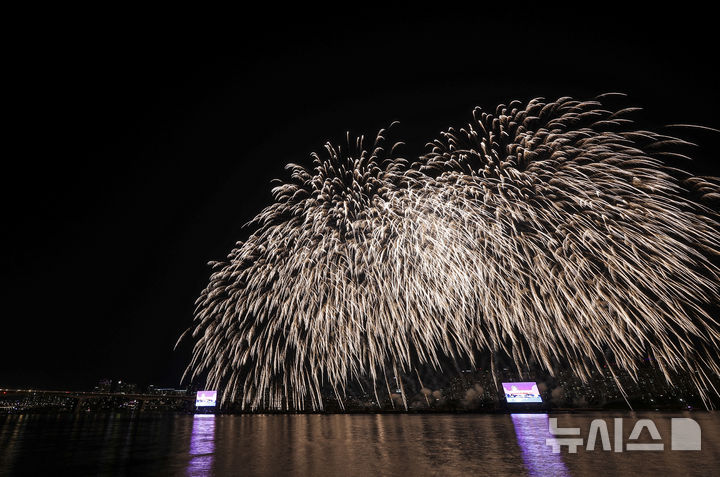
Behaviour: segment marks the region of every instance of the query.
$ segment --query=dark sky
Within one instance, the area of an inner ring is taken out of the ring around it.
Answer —
[[[248,234],[242,226],[270,201],[270,179],[284,177],[283,164],[304,161],[327,140],[342,141],[346,130],[371,135],[394,120],[401,120],[397,138],[409,144],[402,152],[412,158],[444,127],[465,124],[476,104],[492,110],[498,102],[569,95],[585,99],[610,90],[629,93],[628,104],[646,108],[637,118],[647,127],[690,122],[720,129],[717,27],[713,16],[696,11],[660,10],[641,13],[609,7],[559,13],[541,9],[471,11],[439,4],[448,10],[417,12],[410,6],[395,12],[362,8],[329,16],[307,11],[173,13],[136,11],[45,11],[20,18],[5,61],[5,143],[2,165],[3,240],[0,387],[85,389],[105,377],[146,384],[177,385],[190,351],[190,342],[173,351],[176,339],[191,322],[194,301],[209,277],[208,260],[224,258],[235,242]],[[685,167],[697,173],[719,174],[714,147],[720,135],[688,132],[685,136],[700,142],[696,162]]]

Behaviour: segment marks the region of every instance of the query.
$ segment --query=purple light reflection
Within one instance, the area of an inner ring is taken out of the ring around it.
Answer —
[[[214,458],[215,418],[217,417],[213,414],[196,414],[194,417],[191,434],[190,449],[190,459],[187,469],[187,475],[192,476],[202,476],[211,475]]]
[[[549,430],[548,414],[511,414],[512,419],[518,443],[520,447],[524,464],[528,471],[528,475],[533,477],[548,476],[556,477],[571,476],[562,459],[560,454],[554,454],[551,447],[546,445],[546,438],[553,437]]]

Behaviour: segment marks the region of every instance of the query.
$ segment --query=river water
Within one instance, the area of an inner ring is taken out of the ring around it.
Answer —
[[[212,475],[269,476],[295,475],[310,476],[454,476],[603,476],[705,476],[720,475],[720,414],[716,412],[696,412],[689,414],[654,413],[640,414],[465,414],[291,415],[238,415],[108,414],[0,415],[0,475]],[[701,428],[701,450],[673,450],[674,419],[692,418]],[[573,454],[564,445],[557,454],[546,442],[549,437],[549,418],[557,417],[557,428],[580,427],[580,433],[570,437],[584,440]],[[609,439],[605,444],[610,450],[603,450],[602,433],[598,434],[593,452],[586,449],[591,422],[599,418],[606,423]],[[633,428],[642,419],[650,419],[658,432],[655,440],[646,426],[635,440],[631,440]],[[627,450],[629,443],[663,444],[663,451]],[[616,452],[615,426],[622,424],[620,452]]]

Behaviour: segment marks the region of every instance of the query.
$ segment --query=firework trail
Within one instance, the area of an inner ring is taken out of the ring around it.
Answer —
[[[672,372],[690,370],[703,399],[716,392],[708,378],[719,374],[720,326],[710,313],[720,301],[720,273],[714,261],[720,252],[720,223],[710,204],[720,197],[717,179],[694,176],[668,166],[662,155],[679,155],[669,150],[687,143],[671,136],[635,129],[626,117],[634,108],[607,110],[601,102],[607,95],[585,103],[565,97],[551,103],[540,99],[499,106],[494,115],[475,110],[472,122],[461,130],[450,129],[429,145],[429,152],[412,163],[396,156],[381,132],[367,149],[364,138],[347,139],[347,148],[327,144],[327,155],[313,155],[312,170],[289,163],[290,181],[273,189],[274,203],[254,217],[250,239],[239,243],[224,262],[214,262],[210,282],[197,301],[194,354],[186,374],[193,378],[205,374],[208,386],[223,390],[223,400],[236,400],[249,408],[322,408],[321,387],[330,386],[340,398],[350,382],[371,378],[374,390],[390,388],[388,374],[414,373],[419,365],[439,367],[442,358],[474,361],[480,352],[507,353],[520,369],[537,364],[551,371],[561,363],[582,378],[611,361],[634,377],[640,360],[650,355],[669,380]]]

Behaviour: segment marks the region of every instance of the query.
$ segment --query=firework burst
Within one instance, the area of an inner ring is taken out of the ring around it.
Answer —
[[[368,149],[363,138],[348,140],[345,148],[327,144],[327,155],[314,155],[312,170],[290,163],[290,181],[272,189],[275,201],[251,222],[253,233],[222,262],[214,262],[210,282],[197,301],[194,355],[186,373],[193,377],[206,373],[209,387],[223,389],[223,399],[240,401],[245,408],[322,408],[321,388],[328,385],[341,397],[349,383],[369,376],[375,389],[389,387],[387,373],[410,373],[422,365],[438,366],[443,357],[473,361],[481,352],[507,353],[520,369],[538,364],[551,371],[561,363],[582,378],[611,361],[634,376],[638,361],[650,355],[665,374],[689,369],[704,400],[708,395],[708,377],[720,374],[717,356],[720,328],[709,311],[720,302],[719,271],[713,261],[720,251],[718,215],[706,204],[720,197],[717,179],[696,177],[666,165],[662,155],[684,142],[671,136],[635,129],[625,116],[634,109],[608,110],[598,100],[582,102],[563,97],[553,103],[540,100],[499,106],[493,115],[476,110],[471,123],[459,130],[450,129],[429,145],[429,152],[412,163],[397,157],[381,131]]]

